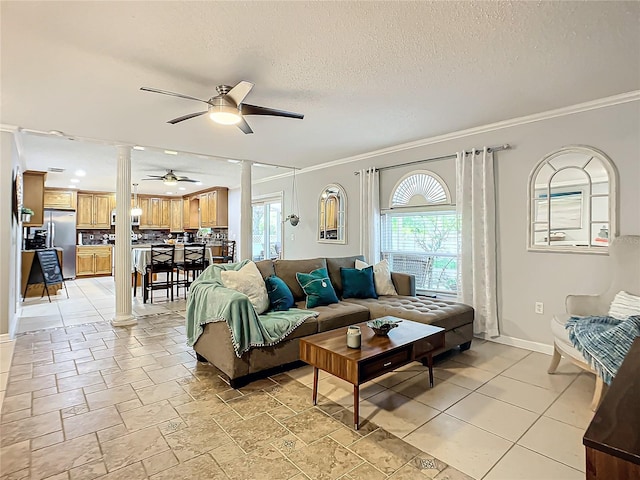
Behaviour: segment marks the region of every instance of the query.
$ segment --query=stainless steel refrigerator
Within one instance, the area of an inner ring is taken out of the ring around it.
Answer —
[[[76,278],[76,212],[69,211],[44,209],[44,222],[43,227],[47,232],[47,248],[57,247],[62,249],[62,258],[63,278],[68,279]]]

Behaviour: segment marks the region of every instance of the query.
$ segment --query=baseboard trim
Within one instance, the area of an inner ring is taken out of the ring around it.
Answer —
[[[532,341],[525,340],[508,336],[500,335],[502,336],[491,338],[486,338],[486,340],[505,345],[511,346],[545,354],[552,355],[554,350],[553,345],[550,345]]]
[[[12,340],[11,336],[7,333],[3,334],[0,334],[0,344],[3,343],[11,342]]]

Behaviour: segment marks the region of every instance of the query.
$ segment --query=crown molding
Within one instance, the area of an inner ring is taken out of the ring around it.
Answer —
[[[397,145],[320,164],[298,170],[298,175],[368,159],[379,156],[403,151],[485,133],[560,117],[588,111],[636,101],[640,101],[640,89],[625,93],[538,113],[484,125],[424,139]],[[273,180],[290,176],[291,174],[284,174],[259,180],[252,183],[263,183]]]

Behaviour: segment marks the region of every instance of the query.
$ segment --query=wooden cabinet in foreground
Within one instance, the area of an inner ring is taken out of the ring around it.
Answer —
[[[87,276],[112,275],[112,247],[99,245],[95,246],[86,245],[86,246],[76,246],[76,277]]]
[[[76,191],[54,188],[46,188],[44,192],[44,208],[48,209],[71,210],[76,210],[77,206],[77,197]]]

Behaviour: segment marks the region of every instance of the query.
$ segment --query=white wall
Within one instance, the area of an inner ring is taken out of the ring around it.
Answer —
[[[0,206],[0,267],[0,335],[14,335],[17,321],[17,311],[20,299],[19,287],[20,283],[21,253],[21,228],[12,212],[13,172],[17,166],[24,172],[24,163],[20,157],[14,138],[14,133],[2,130],[0,134]]]
[[[544,155],[563,146],[574,144],[590,145],[604,151],[613,161],[620,173],[619,192],[620,234],[640,234],[640,106],[638,100],[627,103],[559,116],[531,123],[516,125],[396,152],[309,172],[302,171],[296,176],[301,223],[296,227],[285,226],[285,258],[307,258],[317,256],[339,256],[359,254],[358,225],[359,218],[358,177],[352,173],[358,169],[373,166],[380,167],[453,153],[461,149],[508,143],[514,147],[510,150],[496,153],[498,244],[498,267],[500,326],[503,335],[548,344],[552,342],[549,321],[553,313],[564,311],[564,297],[570,293],[599,293],[608,282],[609,257],[600,255],[527,252],[527,183],[530,172]],[[347,191],[347,245],[330,245],[317,242],[318,198],[325,185],[338,182]],[[285,194],[285,214],[289,214],[292,179],[288,177],[253,185],[253,195],[262,195],[283,190]],[[445,179],[454,194],[455,189],[454,164],[452,160],[427,163],[414,167],[433,170]],[[387,202],[388,196],[396,181],[414,168],[403,167],[383,172],[381,181],[382,201]],[[545,315],[536,315],[533,309],[536,301],[544,302]]]

